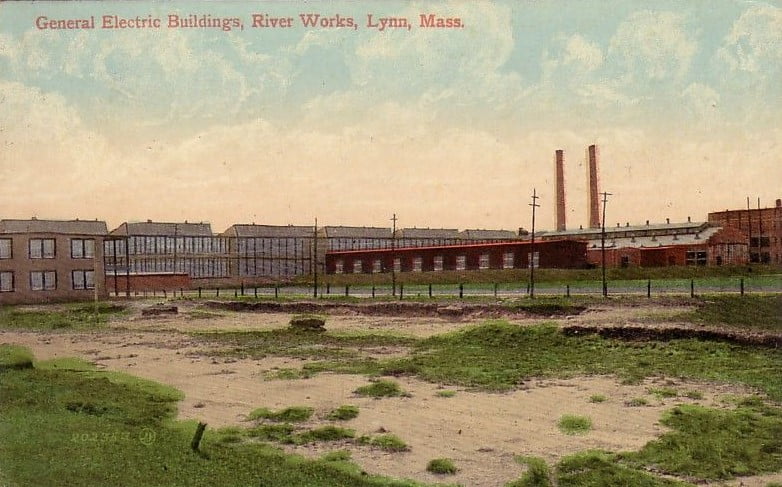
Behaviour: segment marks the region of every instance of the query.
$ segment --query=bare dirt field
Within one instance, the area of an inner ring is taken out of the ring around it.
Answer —
[[[212,357],[187,332],[199,330],[262,330],[286,327],[292,315],[268,313],[203,312],[181,303],[179,316],[145,318],[137,311],[112,321],[107,328],[96,332],[1,332],[0,342],[28,345],[40,360],[74,356],[84,358],[103,368],[121,371],[177,387],[186,398],[179,405],[179,418],[203,420],[212,428],[235,425],[248,427],[247,414],[258,406],[276,409],[291,406],[311,406],[316,412],[307,425],[325,424],[324,415],[342,404],[353,404],[361,410],[357,418],[344,423],[359,435],[386,432],[396,435],[409,445],[410,451],[392,453],[366,446],[324,443],[287,448],[303,455],[318,455],[333,449],[351,449],[354,460],[368,472],[429,482],[446,481],[465,485],[500,486],[519,477],[525,468],[514,460],[515,455],[535,455],[551,463],[568,454],[593,448],[617,451],[638,449],[666,431],[659,422],[662,412],[680,403],[696,403],[721,408],[724,395],[750,392],[733,386],[657,378],[638,385],[622,385],[616,377],[584,377],[565,380],[531,380],[515,391],[495,394],[447,387],[456,393],[451,397],[439,397],[442,386],[410,378],[395,379],[409,396],[377,399],[356,396],[352,391],[370,381],[364,376],[323,373],[311,378],[289,380],[267,379],[268,372],[284,368],[298,369],[306,362],[295,358],[269,357],[259,360]],[[478,321],[441,318],[332,316],[327,321],[328,330],[344,332],[369,331],[424,337],[473,325]],[[577,316],[561,318],[562,323],[643,323],[649,316],[674,313],[677,309],[650,307],[595,309]],[[593,421],[593,430],[584,435],[566,435],[558,430],[557,421],[564,414],[588,415]],[[685,397],[658,399],[649,395],[648,388],[663,385],[701,392],[703,398],[696,401]],[[447,479],[426,472],[427,461],[440,457],[452,458],[460,471]],[[747,486],[782,480],[780,475],[741,479]],[[371,350],[378,356],[406,353],[403,348]],[[628,406],[628,400],[645,396],[650,404],[639,407]],[[537,319],[510,320],[523,325],[545,321]],[[605,402],[589,402],[592,395],[605,395]]]

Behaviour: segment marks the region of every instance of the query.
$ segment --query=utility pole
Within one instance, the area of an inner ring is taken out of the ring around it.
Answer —
[[[603,198],[602,217],[601,238],[601,250],[602,272],[602,292],[604,297],[607,297],[608,293],[607,283],[606,278],[606,264],[605,241],[606,234],[605,233],[606,204],[607,202],[608,196],[613,195],[610,193],[604,192],[600,194],[602,194]]]
[[[392,229],[391,256],[392,260],[391,264],[392,282],[392,295],[396,297],[396,275],[395,266],[396,256],[395,252],[396,244],[396,226],[397,218],[395,212],[392,217]]]
[[[313,239],[313,261],[312,266],[313,270],[314,282],[313,297],[317,299],[318,285],[318,248],[317,244],[318,240],[318,225],[317,218],[316,216],[315,221]]]
[[[535,261],[535,218],[536,208],[540,206],[536,200],[540,198],[536,194],[536,189],[533,188],[532,202],[528,205],[532,207],[532,219],[531,240],[529,261],[530,271],[530,291],[529,295],[532,300],[534,297],[534,287],[535,283],[534,279]]]

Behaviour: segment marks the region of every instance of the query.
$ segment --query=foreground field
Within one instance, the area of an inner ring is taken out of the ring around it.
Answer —
[[[267,485],[385,485],[388,480],[367,478],[361,471],[425,483],[442,482],[470,485],[544,485],[549,475],[564,485],[666,485],[662,472],[684,482],[763,486],[781,481],[782,433],[780,409],[782,357],[778,350],[695,340],[639,342],[564,336],[557,327],[572,324],[666,326],[686,318],[698,322],[694,303],[591,306],[586,312],[557,318],[516,316],[509,321],[406,317],[328,316],[326,333],[297,333],[286,329],[290,315],[209,311],[181,301],[178,317],[141,318],[138,306],[47,330],[30,331],[26,316],[5,320],[1,342],[28,346],[40,361],[33,370],[6,370],[2,376],[0,465],[9,485],[46,485],[41,479],[71,479],[65,485],[96,485],[119,453],[132,463],[153,456],[149,471],[132,478],[118,471],[115,484],[178,485],[256,485],[259,478]],[[182,394],[143,385],[149,404],[133,406],[138,385],[103,372],[122,371],[174,387]],[[171,422],[176,417],[209,423],[201,457],[187,451],[195,424]],[[47,473],[24,461],[31,448],[58,458]],[[380,377],[395,384],[389,396],[361,396],[362,386],[378,386]],[[455,474],[436,474],[426,469],[433,459],[449,459],[456,468]],[[287,452],[328,459],[311,462],[287,457],[263,443],[282,448]],[[758,328],[774,329],[774,303]],[[50,307],[15,311],[51,313]],[[356,411],[341,419],[335,410]],[[581,430],[568,430],[571,416]],[[85,362],[63,359],[80,356]],[[582,453],[601,449],[610,453]]]

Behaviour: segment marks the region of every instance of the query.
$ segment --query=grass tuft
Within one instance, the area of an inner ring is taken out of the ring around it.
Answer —
[[[290,407],[277,411],[273,411],[267,408],[259,408],[251,412],[248,416],[248,420],[267,419],[271,421],[288,423],[293,422],[302,422],[308,420],[312,415],[314,411],[313,408],[307,407],[300,407]]]
[[[34,356],[32,352],[29,348],[23,346],[6,344],[2,344],[0,347],[0,371],[7,369],[22,369],[33,368]]]
[[[380,398],[381,397],[394,397],[403,395],[404,393],[397,383],[389,380],[378,380],[370,384],[357,388],[354,392],[361,396]]]
[[[521,456],[516,457],[517,462],[526,465],[527,469],[524,473],[521,478],[506,485],[506,487],[551,487],[550,471],[548,466],[544,460],[535,457]]]
[[[600,394],[595,394],[591,396],[590,395],[589,402],[594,403],[601,403],[606,401],[607,399],[608,398],[604,395]]]
[[[632,407],[638,407],[647,406],[649,403],[647,399],[639,397],[640,398],[633,398],[625,402],[625,406]]]
[[[690,399],[697,400],[701,400],[705,397],[703,395],[700,391],[694,390],[689,390],[684,392],[684,396]]]
[[[438,397],[445,398],[450,398],[455,396],[456,395],[456,391],[452,390],[441,390],[436,392],[436,396]]]
[[[355,431],[353,430],[329,425],[303,432],[293,437],[293,442],[296,444],[304,444],[322,441],[324,442],[337,441],[345,439],[350,439],[355,437]]]
[[[409,447],[403,440],[392,434],[384,434],[373,437],[363,436],[357,441],[362,444],[366,444],[386,451],[395,452],[408,451]]]
[[[451,475],[456,473],[458,470],[452,460],[445,458],[439,458],[430,460],[426,468],[427,471],[431,473],[443,475],[447,474]]]
[[[659,399],[666,398],[671,398],[678,397],[678,391],[673,388],[669,387],[659,387],[655,388],[651,388],[647,389],[647,392],[655,396]]]
[[[342,405],[328,414],[327,419],[332,420],[340,420],[344,421],[353,419],[358,416],[359,412],[359,408],[353,405]]]
[[[563,415],[558,422],[558,427],[564,434],[573,435],[585,434],[592,429],[592,422],[589,417],[573,415]]]

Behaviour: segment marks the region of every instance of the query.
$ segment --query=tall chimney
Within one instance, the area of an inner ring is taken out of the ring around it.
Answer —
[[[555,167],[556,175],[556,227],[557,231],[566,231],[566,214],[565,191],[564,178],[563,155],[563,150],[556,150],[555,154],[556,168]]]
[[[588,209],[588,219],[590,228],[600,228],[601,224],[600,219],[599,191],[598,186],[597,151],[596,145],[590,145],[588,148],[588,196],[589,200]]]

